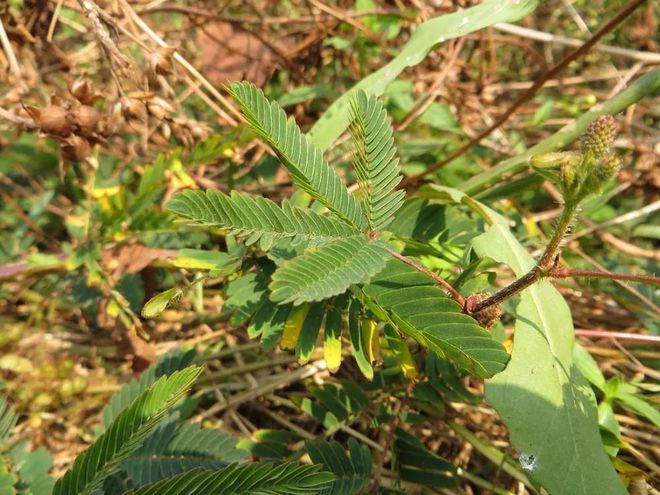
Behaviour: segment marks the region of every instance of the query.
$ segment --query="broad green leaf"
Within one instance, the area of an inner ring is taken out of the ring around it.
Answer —
[[[307,313],[302,327],[301,332],[296,344],[296,353],[299,363],[303,364],[308,362],[315,347],[324,317],[325,309],[321,303],[311,305]]]
[[[605,452],[600,437],[595,399],[592,390],[573,361],[574,333],[571,315],[567,304],[549,281],[542,281],[523,291],[516,312],[517,317],[511,361],[505,370],[487,382],[486,396],[496,409],[509,429],[512,442],[520,452],[519,459],[524,470],[535,483],[554,495],[585,495],[597,493],[626,494],[625,490]],[[475,239],[473,245],[477,254],[508,265],[517,276],[523,276],[536,262],[510,232],[504,219],[499,217],[486,232]]]
[[[91,494],[109,476],[118,470],[122,461],[141,446],[144,441],[176,403],[187,393],[194,383],[201,371],[200,367],[190,367],[157,380],[148,390],[138,396],[130,405],[117,416],[107,430],[92,444],[88,450],[78,456],[73,465],[55,485],[52,495]]]
[[[281,495],[316,495],[332,481],[334,477],[329,473],[320,470],[320,466],[306,466],[293,463],[278,464],[261,462],[249,464],[238,464],[232,465],[219,471],[211,471],[200,469],[190,471],[131,492],[130,495]]]
[[[333,103],[310,131],[309,135],[313,143],[322,150],[327,149],[349,125],[349,104],[356,92],[361,89],[370,95],[381,96],[388,85],[404,70],[420,63],[434,46],[450,39],[462,36],[499,22],[513,22],[531,13],[536,7],[538,2],[534,0],[507,1],[501,0],[488,0],[468,9],[460,9],[455,12],[431,19],[417,26],[409,40],[398,55],[382,68],[363,79]]]
[[[318,495],[342,495],[358,493],[370,483],[372,462],[370,450],[365,446],[361,446],[351,437],[348,442],[350,457],[341,445],[335,441],[318,443],[306,442],[306,449],[313,463],[322,466],[326,470],[333,473],[336,477],[332,484],[321,491]]]
[[[369,380],[373,380],[374,374],[373,368],[367,354],[364,344],[364,339],[362,335],[362,328],[361,324],[362,316],[362,308],[360,302],[354,298],[350,303],[348,319],[349,332],[352,345],[352,354],[355,359],[362,374]]]
[[[287,120],[286,115],[277,103],[268,101],[262,91],[252,84],[238,82],[230,85],[228,90],[238,104],[251,127],[260,138],[267,142],[289,171],[294,181],[306,192],[331,211],[357,228],[363,227],[365,222],[364,213],[356,199],[341,182],[339,178],[323,156],[322,152],[314,146],[309,138],[301,132],[296,123],[292,119]]]
[[[209,190],[205,192],[197,191],[185,191],[176,195],[167,205],[171,211],[200,225],[223,228],[236,235],[250,236],[250,242],[254,242],[263,236],[269,236],[274,240],[285,237],[325,241],[355,235],[358,230],[344,222],[328,216],[321,215],[310,210],[301,209],[291,205],[288,201],[284,201],[281,206],[266,198],[233,192],[229,196],[219,191]]]
[[[627,408],[639,415],[646,418],[653,423],[656,427],[660,428],[660,413],[657,408],[637,395],[635,395],[628,393],[622,392],[616,395],[615,399],[623,404]]]
[[[433,280],[398,260],[391,260],[384,271],[363,289],[373,310],[388,321],[401,332],[413,338],[441,356],[445,356],[467,372],[483,378],[491,376],[501,371],[506,366],[509,356],[503,346],[498,342],[471,317],[462,313],[462,308],[441,289],[434,285]]]
[[[392,221],[394,215],[402,205],[405,190],[393,191],[401,180],[400,168],[394,144],[392,127],[383,104],[374,96],[368,97],[364,91],[359,91],[352,103],[352,115],[351,132],[355,148],[354,164],[360,189],[363,208],[367,217],[368,225],[371,231],[383,229]]]
[[[365,282],[384,268],[386,260],[390,257],[384,243],[377,241],[370,241],[364,236],[353,236],[314,248],[309,249],[302,255],[282,263],[272,276],[270,287],[272,301],[280,303],[292,302],[296,305],[306,302],[319,301],[344,293],[351,285]]]
[[[14,486],[18,480],[16,478],[10,471],[3,458],[0,458],[0,495],[16,495],[16,491]]]

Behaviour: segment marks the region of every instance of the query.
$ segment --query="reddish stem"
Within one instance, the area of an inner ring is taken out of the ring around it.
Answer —
[[[465,298],[444,279],[432,271],[424,267],[418,263],[403,255],[394,251],[389,252],[396,258],[424,274],[430,277],[446,290],[459,304],[463,308],[465,304]]]

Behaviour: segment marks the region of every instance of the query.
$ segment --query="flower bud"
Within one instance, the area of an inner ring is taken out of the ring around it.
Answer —
[[[582,137],[581,144],[581,151],[586,154],[589,153],[596,157],[602,156],[608,153],[618,130],[617,125],[613,117],[609,115],[603,115],[590,124]]]
[[[611,154],[602,158],[600,162],[596,167],[594,172],[601,185],[604,184],[615,176],[618,172],[620,168],[620,162],[617,156]]]

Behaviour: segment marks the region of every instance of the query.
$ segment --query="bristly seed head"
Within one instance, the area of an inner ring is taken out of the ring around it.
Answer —
[[[491,294],[484,292],[470,295],[466,300],[466,308],[473,318],[475,318],[480,325],[484,328],[489,329],[499,321],[501,314],[501,310],[499,304],[493,304],[477,312],[473,312],[472,309],[477,306],[477,304],[487,299]]]
[[[600,157],[608,154],[616,136],[618,129],[616,122],[612,116],[608,115],[603,115],[590,124],[583,136],[581,142],[581,149],[584,154],[589,153],[596,157]]]

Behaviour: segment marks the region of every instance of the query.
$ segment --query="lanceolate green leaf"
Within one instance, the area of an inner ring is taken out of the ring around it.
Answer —
[[[379,276],[363,289],[370,305],[376,314],[384,318],[402,332],[410,336],[426,347],[451,360],[464,370],[479,377],[489,377],[503,370],[510,356],[500,343],[495,340],[469,316],[462,313],[459,305],[436,286],[431,279],[398,260],[392,260]]]
[[[139,395],[131,404],[116,417],[106,432],[99,437],[87,451],[77,457],[73,465],[55,485],[53,495],[89,494],[119,468],[121,462],[137,449],[179,399],[183,397],[192,386],[201,371],[199,367],[190,367],[166,377],[162,377],[145,392]]]
[[[392,192],[401,180],[399,163],[394,144],[392,127],[383,104],[374,96],[368,97],[364,91],[359,91],[353,101],[351,132],[355,146],[355,158],[354,163],[362,196],[363,205],[370,230],[379,230],[387,226],[393,218],[394,213],[402,206],[405,190]]]
[[[344,293],[351,285],[365,282],[384,268],[386,261],[390,256],[383,242],[371,241],[362,236],[353,236],[308,250],[302,255],[283,263],[273,275],[270,285],[272,301],[280,303],[292,302],[297,305],[306,302],[323,300],[332,296]]]
[[[253,464],[233,465],[219,471],[193,470],[174,477],[139,489],[129,493],[133,495],[253,495],[257,494],[270,495],[315,495],[326,486],[334,477],[329,473],[321,471],[319,466],[305,466],[293,463],[288,463],[277,465],[273,463],[251,463]]]
[[[382,95],[388,85],[405,69],[419,64],[434,46],[447,40],[462,36],[499,22],[513,22],[531,13],[539,3],[535,0],[519,0],[515,1],[497,0],[487,0],[473,7],[431,19],[417,26],[410,39],[398,55],[382,68],[363,79],[333,103],[313,127],[309,134],[313,143],[322,150],[327,149],[341,134],[349,124],[349,104],[355,93],[361,89],[370,94],[378,96]]]
[[[574,331],[569,308],[557,290],[547,281],[542,281],[523,291],[516,313],[517,318],[511,360],[506,369],[486,383],[486,397],[494,406],[509,429],[512,443],[519,451],[521,464],[532,481],[554,495],[585,495],[593,493],[622,494],[626,493],[605,452],[598,429],[597,409],[593,392],[573,361],[574,343]],[[468,205],[481,214],[490,226],[485,233],[474,239],[473,246],[477,254],[508,265],[517,276],[522,276],[535,265],[535,261],[509,230],[506,219],[458,190],[431,185],[423,191],[424,196],[441,198]]]
[[[187,191],[177,194],[168,204],[168,208],[175,213],[200,225],[224,228],[237,235],[249,235],[252,242],[263,236],[269,236],[274,239],[285,237],[296,237],[314,240],[331,240],[354,235],[358,232],[356,228],[338,219],[295,207],[285,200],[281,206],[268,199],[234,192],[229,196],[219,191],[209,190],[205,192],[197,191]]]
[[[308,137],[301,132],[294,120],[288,119],[277,103],[268,101],[262,91],[249,83],[235,82],[227,89],[239,105],[249,124],[258,136],[267,142],[290,172],[293,179],[299,186],[324,206],[354,226],[360,228],[364,226],[365,220],[364,214],[357,200],[341,182],[337,175],[325,159],[321,151],[312,144]]]

